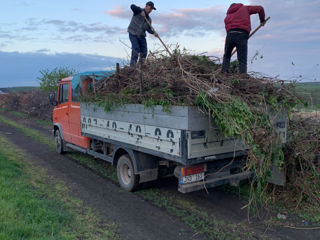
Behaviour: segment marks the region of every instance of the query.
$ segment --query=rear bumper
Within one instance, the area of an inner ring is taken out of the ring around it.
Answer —
[[[200,190],[207,188],[217,187],[218,186],[227,184],[231,184],[233,185],[239,183],[239,181],[252,178],[254,174],[252,173],[254,172],[241,172],[243,173],[234,174],[222,177],[218,177],[210,178],[210,177],[203,181],[187,184],[180,184],[178,188],[178,190],[182,193],[188,193]]]

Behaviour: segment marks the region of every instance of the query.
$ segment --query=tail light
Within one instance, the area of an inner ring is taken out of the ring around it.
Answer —
[[[187,176],[194,175],[200,173],[202,173],[206,171],[206,165],[204,164],[205,165],[200,165],[188,167],[185,167],[181,168],[181,176]]]

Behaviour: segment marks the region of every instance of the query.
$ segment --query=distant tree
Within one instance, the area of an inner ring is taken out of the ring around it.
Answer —
[[[59,81],[64,78],[71,76],[72,76],[77,73],[76,72],[75,70],[67,67],[57,67],[52,70],[46,69],[40,71],[40,74],[41,76],[37,78],[40,83],[40,88],[42,91],[51,92],[55,92],[57,89]]]

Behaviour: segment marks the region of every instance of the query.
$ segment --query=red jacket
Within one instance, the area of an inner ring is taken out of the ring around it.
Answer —
[[[261,6],[246,6],[242,4],[238,3],[240,4],[232,4],[228,10],[227,15],[225,19],[226,30],[227,32],[232,29],[242,29],[250,33],[251,29],[251,24],[250,15],[259,13],[260,20],[261,22],[265,21],[265,15],[264,8]]]

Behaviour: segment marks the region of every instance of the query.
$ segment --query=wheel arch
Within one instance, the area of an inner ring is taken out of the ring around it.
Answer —
[[[158,169],[159,159],[155,156],[140,152],[129,149],[120,146],[114,149],[113,160],[113,165],[117,165],[117,163],[120,157],[124,154],[128,154],[132,162],[134,169],[134,174],[139,175],[140,177],[140,183],[152,181],[157,179],[158,177]]]
[[[64,140],[64,137],[61,124],[57,123],[55,125],[54,123],[53,131],[53,135],[55,135],[56,131],[59,130],[62,140]]]
[[[115,148],[113,154],[113,165],[117,165],[117,163],[120,157],[125,154],[129,155],[130,158],[133,164],[134,168],[134,173],[137,174],[139,173],[137,164],[137,160],[133,151],[134,150],[124,148],[119,146],[120,147]]]

